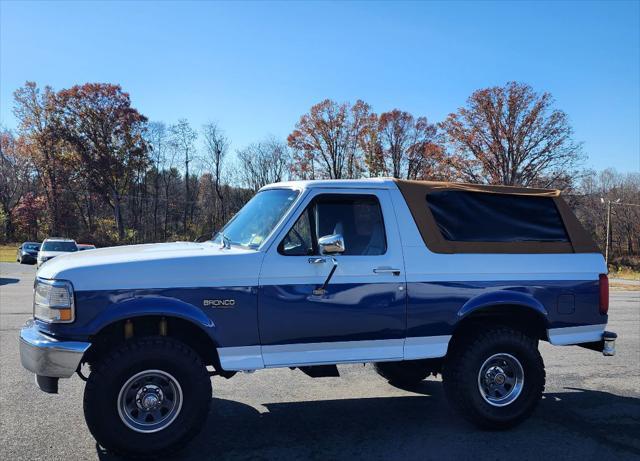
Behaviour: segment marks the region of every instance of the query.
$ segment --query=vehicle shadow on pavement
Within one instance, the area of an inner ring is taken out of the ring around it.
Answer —
[[[561,424],[563,428],[599,443],[624,452],[633,454],[640,457],[640,439],[639,435],[640,421],[640,398],[628,397],[615,395],[607,392],[567,387],[568,392],[544,394],[543,399],[534,416],[535,419]]]
[[[265,403],[260,409],[234,401],[214,398],[207,422],[201,433],[180,453],[170,458],[175,460],[234,459],[296,460],[301,459],[335,460],[372,459],[452,459],[469,458],[473,452],[472,446],[500,445],[501,458],[522,457],[523,452],[540,444],[536,437],[543,436],[548,447],[575,445],[574,454],[584,449],[584,438],[590,439],[624,455],[640,455],[640,445],[636,433],[640,418],[640,399],[618,396],[605,392],[582,390],[546,394],[534,415],[519,427],[505,432],[484,431],[477,429],[452,413],[446,404],[440,382],[426,381],[410,390],[417,395],[299,402]],[[119,459],[99,450],[98,455],[101,460]]]
[[[16,283],[20,282],[20,279],[12,278],[0,278],[0,286],[5,285]]]

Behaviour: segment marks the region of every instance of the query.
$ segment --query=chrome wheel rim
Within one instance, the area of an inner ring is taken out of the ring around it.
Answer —
[[[120,418],[127,427],[137,432],[148,433],[156,432],[165,429],[174,421],[181,411],[183,399],[183,394],[179,383],[173,376],[163,370],[145,370],[134,375],[126,381],[119,392],[117,404]]]
[[[524,370],[519,360],[510,354],[504,353],[499,353],[491,356],[481,365],[478,375],[478,388],[483,399],[492,406],[501,407],[508,405],[515,401],[521,393],[524,385]]]

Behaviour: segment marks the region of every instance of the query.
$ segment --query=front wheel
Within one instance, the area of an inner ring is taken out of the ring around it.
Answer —
[[[129,341],[103,358],[90,374],[84,394],[84,411],[87,425],[98,443],[106,449],[116,453],[140,457],[153,457],[179,449],[198,433],[205,421],[211,398],[211,382],[205,366],[199,356],[188,346],[178,341],[164,337],[149,337]]]
[[[488,429],[505,429],[516,425],[525,419],[532,413],[544,392],[545,376],[544,364],[537,348],[537,341],[521,332],[507,327],[494,327],[477,332],[466,340],[453,345],[445,361],[443,372],[444,390],[450,405],[464,417],[480,427]]]

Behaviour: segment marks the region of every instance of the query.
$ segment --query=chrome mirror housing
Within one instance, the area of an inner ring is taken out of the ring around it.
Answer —
[[[343,253],[346,249],[343,236],[340,234],[333,234],[331,235],[327,235],[319,238],[318,242],[320,253],[323,255],[334,255]]]

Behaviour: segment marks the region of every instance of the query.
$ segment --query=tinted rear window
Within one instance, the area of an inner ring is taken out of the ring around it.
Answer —
[[[427,203],[444,238],[450,241],[475,242],[525,242],[529,241],[546,242],[568,242],[568,238],[562,219],[552,198],[544,197],[458,191],[441,191],[427,194]]]

